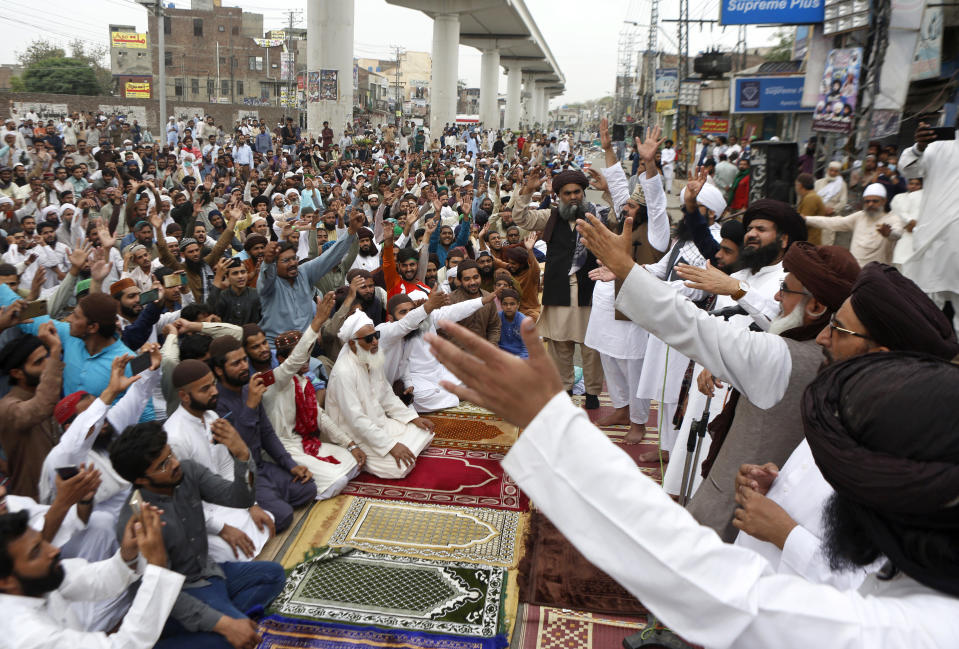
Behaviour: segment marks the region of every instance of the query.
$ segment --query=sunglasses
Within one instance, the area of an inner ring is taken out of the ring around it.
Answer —
[[[837,331],[840,333],[857,337],[867,340],[872,340],[871,337],[861,333],[850,330],[840,326],[834,313],[830,318],[829,324],[830,332]]]
[[[374,333],[364,336],[353,339],[356,340],[364,340],[367,344],[371,344],[375,340],[379,340],[381,335],[381,331],[374,331]]]

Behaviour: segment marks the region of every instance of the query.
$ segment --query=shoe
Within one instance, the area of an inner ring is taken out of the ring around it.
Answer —
[[[587,393],[585,396],[585,409],[590,410],[594,410],[600,408],[599,400],[597,395],[589,394]]]

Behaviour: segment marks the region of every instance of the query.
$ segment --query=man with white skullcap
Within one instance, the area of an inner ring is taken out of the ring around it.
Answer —
[[[862,267],[873,260],[887,264],[891,263],[895,245],[902,235],[903,231],[902,222],[895,214],[885,212],[886,197],[886,188],[877,182],[866,187],[863,193],[863,209],[844,217],[811,216],[805,217],[807,226],[833,231],[852,231],[850,251]]]
[[[353,439],[332,440],[346,447],[355,441],[367,457],[365,469],[378,477],[390,479],[402,479],[412,470],[417,456],[428,446],[432,439],[433,422],[418,416],[415,410],[405,405],[394,393],[383,372],[383,354],[379,349],[380,332],[376,331],[372,320],[362,311],[356,311],[343,324],[337,335],[344,345],[330,374],[326,398],[326,411],[341,430]]]

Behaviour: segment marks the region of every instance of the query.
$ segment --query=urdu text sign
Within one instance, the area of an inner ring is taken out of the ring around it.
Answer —
[[[825,5],[825,0],[721,0],[721,13],[720,24],[725,25],[768,24],[809,24],[822,23],[824,19]]]

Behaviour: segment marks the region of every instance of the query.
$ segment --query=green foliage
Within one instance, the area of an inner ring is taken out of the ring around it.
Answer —
[[[21,76],[25,91],[62,94],[85,95],[94,95],[101,94],[102,89],[97,78],[95,70],[87,63],[79,59],[64,57],[42,59],[30,65]]]
[[[25,85],[22,79],[18,76],[13,76],[10,80],[11,91],[16,92],[26,92]]]
[[[771,49],[763,58],[767,61],[791,61],[795,37],[795,29],[792,27],[778,28],[773,36],[774,44]]]

